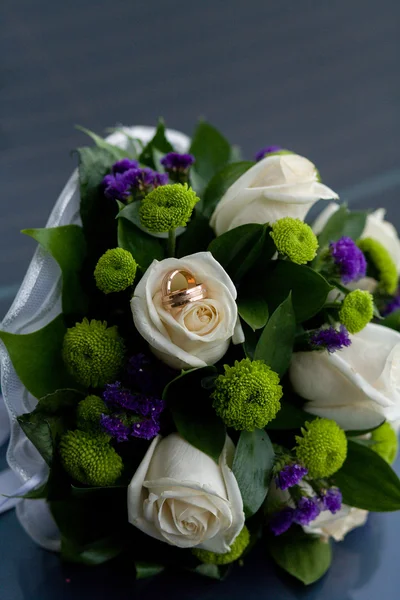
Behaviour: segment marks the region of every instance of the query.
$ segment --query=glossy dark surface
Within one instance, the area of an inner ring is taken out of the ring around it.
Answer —
[[[0,207],[0,317],[4,314],[27,267],[35,246],[33,241],[17,233],[23,227],[42,227],[75,162],[68,153],[87,140],[72,128],[77,122],[100,133],[118,122],[129,124],[152,124],[161,113],[169,125],[190,134],[197,116],[204,115],[242,148],[248,158],[263,144],[281,144],[315,160],[326,182],[354,206],[386,206],[389,218],[400,228],[400,163],[398,150],[400,138],[400,44],[399,40],[400,6],[397,0],[362,0],[323,2],[308,0],[229,2],[175,0],[168,2],[153,0],[70,0],[64,3],[51,0],[3,0],[0,7],[0,164],[1,184]],[[308,589],[282,578],[266,560],[261,548],[223,584],[191,576],[165,576],[137,583],[107,567],[96,569],[61,566],[57,556],[39,549],[20,528],[13,512],[0,516],[0,600],[61,600],[150,598],[197,599],[250,599],[398,600],[400,584],[399,556],[400,514],[372,515],[366,527],[350,534],[342,544],[336,545],[332,569],[322,581]]]

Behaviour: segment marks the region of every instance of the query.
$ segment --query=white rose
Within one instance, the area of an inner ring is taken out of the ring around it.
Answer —
[[[386,209],[380,208],[367,216],[366,225],[360,238],[372,238],[378,241],[384,246],[391,256],[400,274],[400,240],[394,226],[389,222],[384,219],[386,213]],[[335,203],[330,203],[321,213],[314,222],[312,227],[315,234],[319,235],[329,219],[338,209],[339,205]]]
[[[131,523],[148,535],[157,539],[182,548],[198,547],[213,552],[226,553],[244,525],[243,503],[237,482],[231,469],[234,453],[234,446],[228,435],[218,465],[208,456],[191,445],[175,433],[163,439],[159,436],[154,439],[128,488],[128,516]]]
[[[272,223],[281,218],[288,216],[304,220],[307,213],[314,203],[320,199],[337,199],[338,195],[325,185],[317,181],[318,174],[314,164],[304,157],[294,154],[268,156],[257,163],[242,175],[227,191],[218,204],[211,218],[210,223],[218,236],[245,223]]]
[[[308,413],[334,420],[345,430],[365,429],[375,427],[385,419],[392,421],[400,418],[400,333],[380,325],[370,323],[360,332],[350,337],[352,342],[350,346],[333,353],[326,351],[315,351],[294,353],[289,373],[294,390],[307,401],[304,408]]]
[[[368,511],[346,505],[342,505],[341,510],[334,514],[328,511],[321,512],[319,516],[307,526],[303,526],[303,530],[307,533],[319,535],[327,541],[331,537],[336,541],[342,541],[347,533],[357,527],[364,525],[368,516]]]
[[[171,258],[160,261],[154,260],[137,286],[131,301],[131,307],[135,325],[140,334],[146,339],[155,355],[173,368],[182,369],[202,367],[216,363],[226,352],[233,336],[235,343],[240,343],[244,340],[238,317],[237,305],[235,301],[237,296],[236,288],[227,273],[209,252],[202,252],[179,259]],[[169,272],[176,269],[185,269],[190,271],[196,279],[197,283],[204,283],[207,289],[207,298],[186,305],[177,313],[163,308],[161,287],[164,276]]]

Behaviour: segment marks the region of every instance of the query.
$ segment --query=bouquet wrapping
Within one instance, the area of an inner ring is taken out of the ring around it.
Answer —
[[[304,221],[317,200],[338,201],[338,195],[326,185],[312,161],[275,145],[261,149],[253,161],[240,160],[238,149],[207,123],[200,123],[191,139],[160,124],[155,128],[119,128],[106,140],[88,131],[95,144],[78,149],[79,165],[57,201],[45,228],[23,231],[40,243],[21,288],[1,327],[2,392],[12,428],[7,460],[12,471],[0,477],[1,493],[16,496],[2,502],[6,508],[16,503],[18,519],[31,537],[45,548],[61,552],[63,559],[90,565],[113,559],[135,564],[137,578],[154,575],[166,568],[184,568],[213,578],[224,578],[235,563],[251,560],[251,547],[264,543],[272,561],[307,585],[323,576],[332,560],[332,540],[340,541],[351,529],[364,523],[369,512],[400,509],[400,481],[391,466],[397,454],[397,422],[400,417],[400,303],[397,296],[400,244],[395,228],[384,219],[384,211],[350,211],[344,203],[328,202],[312,225]]]

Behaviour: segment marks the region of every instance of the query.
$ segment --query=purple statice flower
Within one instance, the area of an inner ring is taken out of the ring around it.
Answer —
[[[125,180],[123,173],[117,173],[114,175],[110,174],[106,175],[103,179],[104,194],[108,199],[113,200],[117,199],[122,200],[126,199],[129,195],[129,191],[128,186]]]
[[[344,236],[337,241],[330,244],[330,252],[334,262],[340,274],[341,280],[344,284],[358,280],[366,275],[367,263],[363,253],[351,238]]]
[[[154,175],[153,180],[153,188],[157,187],[168,184],[168,174],[164,173],[161,173],[154,171],[153,174]]]
[[[115,163],[112,167],[112,172],[115,176],[116,173],[123,173],[130,169],[136,168],[135,169],[139,168],[139,164],[138,161],[131,159],[127,158],[123,158]]]
[[[300,525],[307,525],[315,519],[319,515],[321,510],[319,504],[317,497],[309,497],[303,496],[298,502],[295,510],[294,519],[293,517],[294,522]]]
[[[310,341],[311,345],[327,349],[331,353],[351,345],[351,341],[347,330],[342,324],[338,331],[334,327],[322,328],[315,331],[311,336]]]
[[[264,147],[259,150],[255,155],[255,159],[257,162],[261,160],[268,154],[274,153],[279,151],[282,150],[282,146],[272,145],[270,146]]]
[[[382,316],[386,317],[387,316],[400,309],[400,288],[397,292],[396,296],[389,301],[385,306],[381,312]]]
[[[294,521],[295,509],[289,507],[285,507],[280,511],[274,514],[270,522],[269,526],[273,534],[276,536],[280,535],[284,533],[290,528]]]
[[[130,428],[124,424],[120,418],[116,416],[105,415],[103,414],[100,420],[100,424],[104,432],[108,433],[111,436],[116,439],[117,442],[121,442],[128,441],[130,433]]]
[[[158,434],[160,429],[160,425],[157,419],[150,418],[139,422],[135,423],[131,426],[130,433],[131,436],[144,439],[149,440],[153,438]]]
[[[156,398],[142,394],[135,394],[123,387],[120,382],[114,382],[116,383],[106,385],[103,394],[103,398],[108,406],[116,406],[128,410],[145,417],[155,417],[160,415],[164,408],[164,402],[162,399]]]
[[[185,153],[181,154],[176,152],[170,152],[163,157],[160,162],[164,167],[167,172],[174,171],[187,172],[191,166],[195,163],[195,158],[193,155]]]
[[[333,515],[340,510],[342,506],[342,493],[337,487],[333,487],[326,490],[324,490],[320,493],[321,505],[321,510],[329,510]]]
[[[275,481],[278,488],[285,490],[298,484],[301,480],[308,472],[308,470],[302,466],[298,464],[290,464],[285,466],[278,474]]]

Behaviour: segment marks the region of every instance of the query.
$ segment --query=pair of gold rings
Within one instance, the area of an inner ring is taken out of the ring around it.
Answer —
[[[186,305],[206,298],[207,296],[207,287],[202,283],[197,283],[195,278],[189,270],[177,269],[166,274],[162,283],[162,304],[166,309],[181,308]],[[184,286],[177,289],[173,289],[178,286]]]

